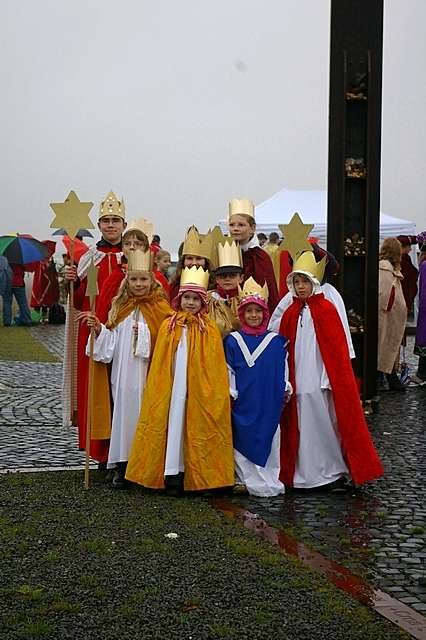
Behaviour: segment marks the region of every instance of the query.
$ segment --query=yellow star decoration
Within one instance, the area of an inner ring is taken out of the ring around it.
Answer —
[[[292,258],[293,262],[305,251],[312,251],[312,247],[307,238],[314,226],[314,224],[304,224],[301,219],[298,213],[295,213],[288,224],[280,224],[279,227],[283,235],[283,240],[279,246],[280,250],[287,250]]]
[[[93,206],[93,202],[81,202],[74,191],[70,191],[67,197],[63,203],[50,203],[50,206],[53,210],[56,216],[50,226],[52,228],[64,228],[67,234],[70,238],[74,238],[80,228],[93,229],[94,225],[90,219],[89,213]]]
[[[87,271],[87,277],[86,296],[88,296],[90,300],[90,305],[92,308],[94,300],[98,294],[98,286],[97,282],[98,272],[98,268],[94,264],[93,257]]]

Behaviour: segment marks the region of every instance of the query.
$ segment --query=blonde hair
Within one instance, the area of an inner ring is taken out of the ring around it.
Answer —
[[[379,260],[387,260],[391,263],[394,268],[400,268],[401,264],[401,244],[399,240],[395,237],[389,237],[385,238],[380,248]]]
[[[166,255],[170,257],[168,258],[171,258],[171,255],[169,251],[161,249],[155,254],[154,259],[155,263],[158,259],[160,259],[166,256]]]
[[[112,300],[111,310],[109,311],[107,325],[110,326],[115,326],[120,307],[124,305],[128,301],[131,296],[129,289],[128,274],[127,274],[121,283],[117,294]],[[155,280],[152,273],[150,272],[151,279],[151,283],[150,287],[149,292],[150,293],[161,286]]]

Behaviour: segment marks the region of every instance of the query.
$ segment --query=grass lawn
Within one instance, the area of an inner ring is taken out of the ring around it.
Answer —
[[[310,570],[214,511],[204,499],[196,497],[175,499],[154,493],[144,493],[137,487],[124,491],[115,491],[97,479],[90,491],[84,492],[82,472],[58,472],[0,476],[0,567],[0,637],[10,639],[56,638],[137,640],[142,639],[212,639],[216,638],[310,640],[395,640],[409,637],[388,622],[350,598]]]
[[[39,342],[34,338],[26,327],[14,327],[16,326],[6,327],[0,326],[0,360],[13,361],[38,362],[58,362],[57,358],[53,355]]]

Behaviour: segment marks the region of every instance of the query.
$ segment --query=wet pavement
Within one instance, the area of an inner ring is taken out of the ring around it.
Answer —
[[[426,387],[413,387],[404,392],[383,392],[378,411],[369,421],[373,436],[385,468],[385,477],[365,487],[343,493],[330,493],[326,489],[306,491],[288,490],[285,496],[269,499],[242,497],[234,499],[238,504],[255,513],[268,523],[283,528],[287,533],[347,567],[354,573],[426,615]]]
[[[238,497],[232,499],[270,524],[284,529],[287,533],[329,558],[347,567],[355,574],[426,616],[426,387],[411,386],[405,393],[383,392],[377,413],[369,419],[375,442],[385,467],[385,478],[364,488],[343,493],[330,493],[325,490],[305,491],[287,491],[285,496],[273,499]],[[61,363],[36,363],[0,362],[0,470],[45,467],[73,467],[84,463],[84,455],[76,449],[77,434],[74,428],[66,429],[61,426],[60,407]],[[62,355],[63,327],[44,326],[31,329],[32,334],[57,356]],[[415,371],[416,360],[407,347],[407,360]]]
[[[60,395],[61,393],[62,363],[49,363],[0,361],[0,471],[21,468],[52,467],[68,467],[81,466],[84,462],[84,453],[77,450],[77,433],[74,427],[62,428]],[[64,327],[44,325],[31,328],[30,333],[36,338],[53,354],[61,359],[63,353]]]

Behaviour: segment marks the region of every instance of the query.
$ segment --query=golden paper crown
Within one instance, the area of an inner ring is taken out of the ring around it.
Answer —
[[[233,240],[227,240],[225,239],[223,243],[219,243],[217,246],[218,256],[218,267],[231,267],[231,266],[243,268],[242,253],[240,245]]]
[[[233,215],[248,215],[254,218],[255,216],[254,209],[254,205],[252,201],[248,199],[244,198],[241,199],[235,198],[229,201],[229,214],[228,219]]]
[[[221,228],[218,226],[216,226],[210,229],[209,229],[208,233],[211,237],[212,247],[210,266],[213,271],[217,269],[219,265],[218,252],[218,244],[222,243],[227,239],[222,232]]]
[[[107,215],[112,215],[117,216],[125,220],[125,207],[123,198],[120,202],[114,192],[110,191],[100,205],[99,219]]]
[[[225,241],[228,236],[225,236],[222,231],[220,227],[221,226],[216,225],[216,226],[210,229],[209,229],[208,233],[212,236],[213,245],[217,245],[218,243],[222,243]]]
[[[180,286],[189,285],[195,285],[201,287],[206,290],[208,286],[209,280],[209,272],[204,270],[201,266],[195,266],[190,267],[186,267],[182,270],[180,280]]]
[[[151,243],[154,230],[154,224],[145,219],[141,217],[133,220],[129,222],[126,228],[126,232],[131,231],[129,230],[137,229],[143,232],[147,236],[149,243]]]
[[[146,252],[139,249],[133,251],[129,251],[127,258],[128,262],[128,272],[133,271],[152,271],[152,252],[148,249]]]
[[[208,233],[204,235],[199,233],[195,226],[191,226],[188,230],[186,235],[182,252],[182,255],[193,255],[203,257],[209,260],[211,260],[213,252],[213,248],[212,235]]]
[[[307,273],[311,275],[315,278],[321,283],[324,276],[325,269],[326,265],[326,255],[322,258],[320,262],[316,262],[315,257],[313,251],[304,251],[296,261],[293,266],[293,272],[298,271]]]
[[[268,287],[266,283],[262,286],[261,286],[251,277],[245,281],[241,292],[240,297],[242,301],[246,298],[251,297],[255,297],[260,298],[267,303],[269,293],[268,291]]]

